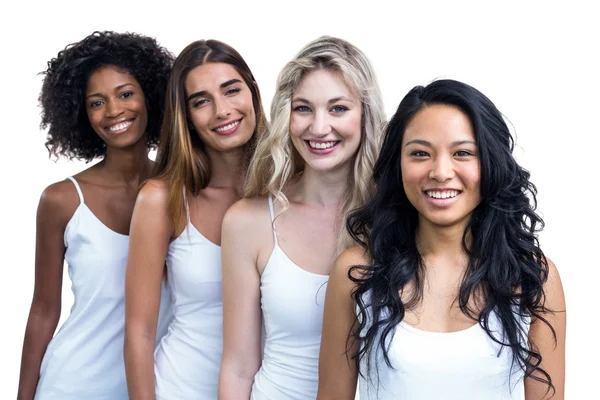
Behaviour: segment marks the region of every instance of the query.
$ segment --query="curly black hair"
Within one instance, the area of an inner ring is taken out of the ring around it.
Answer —
[[[106,155],[106,145],[93,130],[89,122],[84,103],[87,80],[94,71],[103,66],[113,66],[130,72],[140,85],[144,93],[148,115],[148,146],[153,148],[158,142],[167,83],[174,58],[173,54],[158,44],[155,39],[135,33],[118,33],[110,31],[96,31],[79,42],[69,45],[54,58],[48,62],[39,99],[42,110],[41,130],[48,128],[46,146],[51,156],[64,156],[88,161]]]
[[[514,140],[501,114],[490,100],[475,88],[455,80],[437,80],[425,87],[416,85],[403,99],[388,126],[382,148],[374,169],[374,178],[377,188],[375,195],[364,207],[353,212],[346,223],[352,237],[368,250],[372,258],[372,264],[355,266],[350,269],[349,278],[357,284],[353,297],[359,308],[358,328],[349,340],[357,339],[363,344],[354,358],[358,361],[361,374],[366,370],[359,362],[364,359],[368,373],[374,365],[370,361],[374,354],[381,354],[386,364],[391,366],[388,354],[388,344],[396,326],[404,318],[406,308],[415,305],[422,299],[425,266],[417,245],[418,212],[408,199],[402,185],[401,154],[403,136],[407,126],[417,113],[427,105],[438,104],[456,106],[467,115],[472,123],[480,156],[481,178],[481,203],[477,206],[463,235],[462,246],[469,258],[467,269],[461,284],[457,301],[463,313],[478,321],[491,338],[512,352],[513,365],[523,370],[528,377],[546,383],[549,391],[554,390],[550,375],[541,368],[542,357],[535,344],[530,342],[523,322],[529,318],[542,320],[554,334],[554,329],[542,315],[546,311],[544,285],[548,277],[548,263],[539,245],[537,234],[545,223],[536,212],[536,188],[530,180],[530,173],[521,167],[512,155]],[[417,284],[416,294],[404,304],[399,293],[411,281]],[[468,307],[468,301],[474,293],[483,293],[485,297],[482,310],[476,310]],[[502,324],[503,332],[493,332],[489,322],[492,312],[497,315]]]

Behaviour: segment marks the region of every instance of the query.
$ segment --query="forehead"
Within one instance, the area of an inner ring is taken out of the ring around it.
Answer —
[[[475,141],[475,136],[471,121],[465,113],[457,107],[449,105],[436,105],[428,105],[421,109],[413,118],[406,127],[403,138],[403,143],[417,139],[425,140],[433,144],[438,143],[442,144],[456,141],[467,140]]]
[[[357,99],[353,92],[347,84],[341,73],[322,68],[309,72],[303,76],[298,86],[294,92],[294,98],[299,97],[305,98],[310,100],[323,99],[329,100],[330,98],[341,97],[341,96],[353,99]]]
[[[116,87],[126,84],[131,84],[139,86],[139,84],[133,75],[126,69],[113,66],[102,66],[91,73],[87,81],[86,88],[87,93],[113,89]]]
[[[237,79],[244,82],[242,77],[232,65],[225,63],[208,63],[196,67],[191,70],[187,76],[185,84],[186,92],[189,94],[200,91],[207,91],[209,92],[219,90],[221,84],[233,79]]]

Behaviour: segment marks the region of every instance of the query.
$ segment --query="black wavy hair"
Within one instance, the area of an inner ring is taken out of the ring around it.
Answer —
[[[69,45],[48,62],[39,99],[42,110],[41,129],[48,128],[46,146],[50,155],[81,159],[87,162],[106,154],[106,145],[93,130],[90,125],[84,103],[87,81],[90,75],[100,67],[111,66],[128,71],[139,83],[144,93],[148,116],[148,147],[154,147],[158,142],[167,83],[174,56],[153,38],[134,33],[118,33],[110,31],[99,32],[97,31],[78,42]]]
[[[534,344],[529,341],[521,320],[528,318],[543,320],[555,332],[543,315],[545,299],[543,287],[548,275],[547,261],[539,245],[537,234],[544,226],[543,220],[535,213],[537,189],[529,180],[531,174],[518,165],[512,154],[514,140],[501,114],[487,97],[471,86],[454,80],[437,80],[424,87],[416,86],[405,96],[387,127],[381,152],[374,168],[374,178],[377,188],[374,197],[363,207],[353,212],[346,223],[352,237],[368,250],[372,260],[370,265],[358,265],[350,268],[348,276],[356,285],[352,295],[359,308],[357,324],[349,337],[349,343],[358,340],[361,345],[354,357],[361,374],[360,361],[365,359],[367,372],[371,372],[373,355],[382,354],[387,365],[392,368],[388,355],[390,340],[395,328],[405,315],[405,308],[415,306],[423,297],[424,264],[416,243],[418,213],[406,196],[402,183],[401,156],[402,139],[407,126],[418,112],[429,105],[439,104],[457,107],[468,116],[473,126],[480,159],[480,190],[481,198],[463,235],[462,246],[468,257],[468,265],[459,289],[458,304],[463,313],[477,321],[492,339],[512,351],[512,366],[521,368],[530,377],[548,385],[548,390],[554,389],[550,375],[540,367],[541,357]],[[488,321],[492,312],[496,313],[504,329],[504,333],[493,334]],[[399,293],[407,284],[415,284],[417,291],[407,303],[402,302]],[[482,308],[474,311],[467,303],[473,295],[483,295]]]

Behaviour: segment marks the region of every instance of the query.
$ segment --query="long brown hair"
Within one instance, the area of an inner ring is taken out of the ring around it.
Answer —
[[[197,133],[190,129],[185,91],[185,82],[190,71],[199,66],[209,63],[226,63],[235,68],[251,91],[256,119],[256,128],[250,140],[242,148],[244,156],[244,170],[246,171],[255,148],[258,138],[267,127],[267,122],[263,109],[259,90],[251,70],[238,52],[227,44],[216,40],[199,40],[188,45],[175,60],[168,83],[160,141],[153,176],[167,182],[169,192],[168,211],[176,230],[181,227],[182,217],[185,213],[184,188],[195,196],[208,185],[211,175],[211,166],[204,145]]]

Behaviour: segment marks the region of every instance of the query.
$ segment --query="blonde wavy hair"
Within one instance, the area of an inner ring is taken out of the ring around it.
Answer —
[[[337,227],[340,231],[339,251],[344,250],[354,244],[344,226],[348,212],[363,206],[374,191],[372,172],[379,151],[385,120],[382,96],[371,63],[363,52],[345,40],[328,36],[322,36],[305,46],[294,59],[285,65],[278,77],[275,93],[271,107],[271,126],[265,136],[258,142],[254,156],[250,164],[244,190],[244,197],[266,196],[270,194],[283,205],[279,215],[289,207],[289,202],[284,193],[289,186],[304,170],[304,162],[291,140],[289,129],[293,93],[307,74],[320,68],[341,74],[348,88],[361,100],[362,108],[360,145],[354,161],[353,168],[338,219]]]
[[[250,69],[240,54],[230,46],[217,40],[199,40],[188,45],[175,60],[168,83],[160,140],[153,176],[167,182],[169,191],[168,210],[169,216],[177,230],[182,228],[185,213],[184,188],[195,196],[208,185],[211,177],[211,166],[202,141],[189,122],[185,88],[185,82],[190,71],[199,66],[209,63],[227,63],[236,69],[251,92],[256,121],[256,127],[252,137],[242,148],[244,156],[244,166],[246,171],[259,138],[268,127],[258,87]]]

